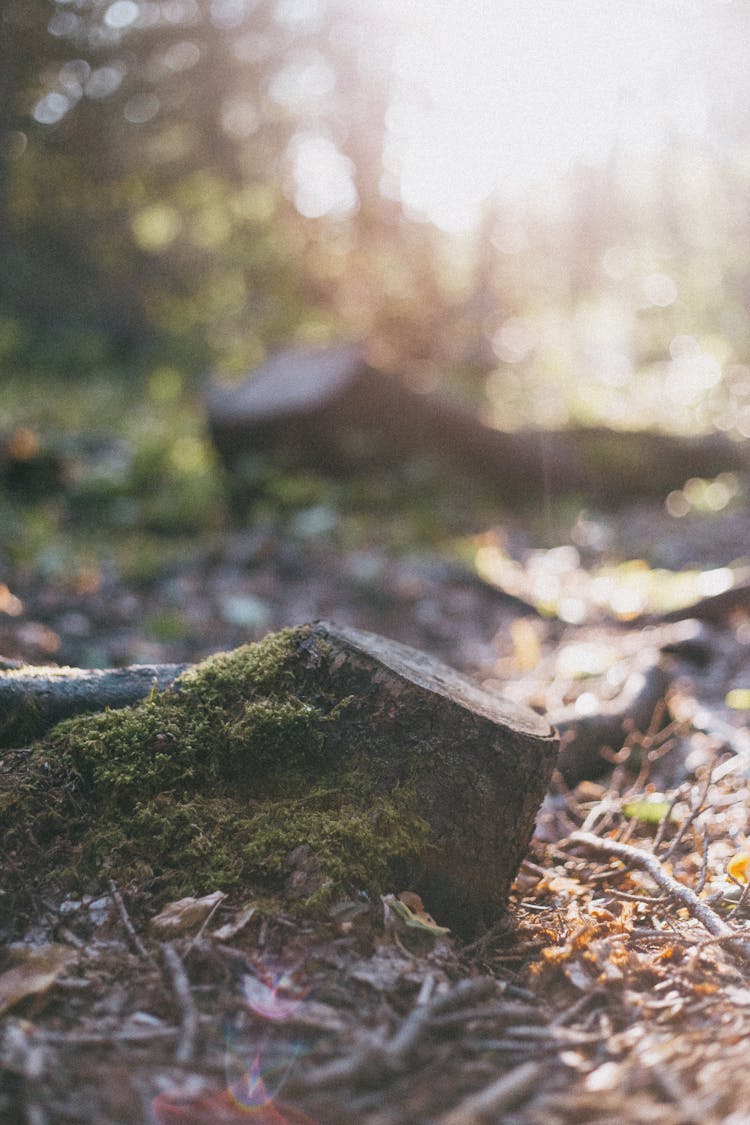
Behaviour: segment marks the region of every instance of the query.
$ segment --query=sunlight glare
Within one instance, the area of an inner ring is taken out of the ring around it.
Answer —
[[[429,220],[449,232],[472,227],[485,200],[494,192],[511,201],[561,176],[577,162],[597,166],[607,159],[616,143],[630,155],[642,156],[659,149],[669,128],[698,133],[705,127],[706,110],[702,30],[709,13],[699,0],[608,0],[578,0],[573,4],[558,0],[441,0],[413,0],[401,9],[394,101],[389,117],[386,155],[389,172],[398,168],[401,201],[410,217]]]

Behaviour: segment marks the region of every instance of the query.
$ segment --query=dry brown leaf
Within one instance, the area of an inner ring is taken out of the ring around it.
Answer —
[[[197,929],[227,896],[224,892],[218,891],[200,898],[186,897],[168,904],[161,913],[150,920],[149,929],[154,936],[164,940],[168,940]]]
[[[57,979],[78,956],[77,951],[70,946],[54,943],[32,948],[19,950],[20,962],[0,975],[0,1015],[4,1014],[22,1000],[33,995],[39,995],[49,990]]]

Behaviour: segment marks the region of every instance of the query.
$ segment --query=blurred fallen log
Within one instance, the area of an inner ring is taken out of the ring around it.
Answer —
[[[602,702],[593,714],[581,715],[572,706],[550,716],[550,721],[560,734],[561,744],[557,767],[567,783],[571,785],[583,779],[591,779],[604,773],[612,764],[601,754],[604,747],[616,752],[625,744],[628,734],[634,731],[646,732],[651,725],[658,707],[663,702],[670,683],[669,674],[658,653],[645,654],[645,658],[628,676],[621,691],[614,699]]]
[[[745,579],[725,590],[713,595],[707,595],[688,605],[662,614],[645,617],[634,623],[647,625],[657,622],[676,622],[692,619],[705,622],[718,623],[726,622],[731,615],[738,613],[750,614],[750,582]]]
[[[282,465],[336,473],[398,467],[411,458],[428,456],[449,470],[463,472],[485,482],[502,503],[519,506],[539,497],[579,492],[594,500],[614,504],[637,496],[664,496],[692,477],[712,477],[729,470],[746,471],[750,465],[746,443],[734,443],[721,434],[680,437],[649,431],[615,431],[600,427],[506,432],[484,424],[478,416],[435,393],[421,394],[410,390],[399,377],[372,368],[359,345],[290,350],[276,354],[238,385],[229,388],[214,381],[205,392],[209,425],[214,443],[224,463],[237,475],[260,457],[269,456]]]

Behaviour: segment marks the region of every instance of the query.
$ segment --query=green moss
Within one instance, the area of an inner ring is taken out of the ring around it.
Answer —
[[[308,654],[309,626],[272,635],[259,643],[212,657],[179,679],[172,690],[156,693],[137,706],[64,721],[36,746],[11,794],[0,791],[0,805],[12,819],[6,841],[18,871],[31,862],[57,877],[75,867],[83,882],[103,875],[124,883],[134,881],[165,898],[220,889],[276,893],[287,888],[295,865],[289,854],[304,843],[315,856],[317,876],[305,890],[307,905],[316,906],[354,888],[387,889],[399,864],[425,849],[430,832],[416,813],[410,787],[379,776],[367,748],[342,738],[337,724],[348,704],[319,685],[303,687],[305,663],[321,659],[319,637],[315,654]],[[42,856],[29,856],[29,838],[42,850]]]

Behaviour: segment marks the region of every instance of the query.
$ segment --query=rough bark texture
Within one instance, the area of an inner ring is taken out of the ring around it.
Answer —
[[[394,785],[409,784],[417,791],[420,813],[433,829],[435,843],[417,869],[408,872],[413,886],[429,904],[433,913],[457,929],[468,931],[496,916],[528,846],[557,755],[558,739],[546,721],[534,712],[486,692],[445,665],[410,647],[356,629],[320,624],[313,629],[306,660],[312,681],[334,682],[338,693],[352,701],[334,737],[364,741]]]
[[[728,470],[746,470],[750,465],[746,443],[731,442],[721,434],[684,438],[646,431],[628,432],[591,427],[555,431],[529,430],[509,433],[485,425],[477,416],[438,395],[413,393],[396,377],[371,368],[356,344],[336,348],[285,351],[275,356],[234,389],[212,386],[207,393],[208,417],[214,442],[225,463],[234,470],[257,455],[271,454],[288,464],[341,473],[355,469],[397,466],[410,456],[429,455],[487,483],[505,504],[522,504],[534,498],[578,491],[608,504],[640,496],[662,495],[681,486],[689,477],[711,477]]]
[[[121,669],[92,670],[88,669],[22,666],[3,670],[0,664],[0,747],[19,746],[40,736],[58,721],[71,716],[127,706],[144,698],[155,688],[164,690],[188,665],[165,664],[161,665],[137,665]]]

